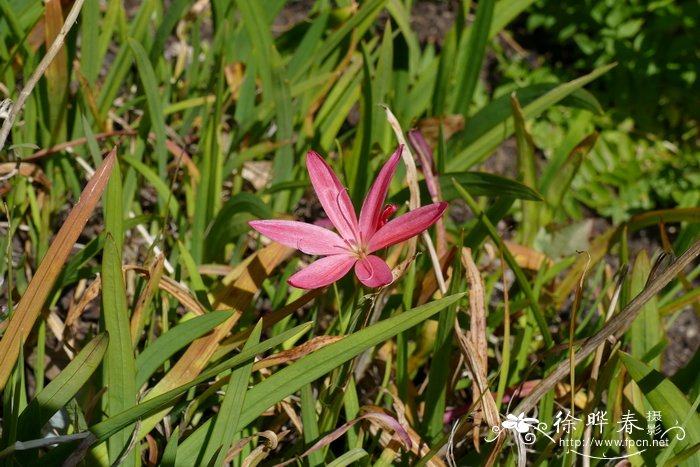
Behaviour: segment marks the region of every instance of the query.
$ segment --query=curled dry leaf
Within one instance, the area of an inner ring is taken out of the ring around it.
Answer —
[[[269,454],[269,453],[277,448],[280,438],[273,432],[268,430],[258,433],[260,437],[264,438],[263,442],[252,451],[244,460],[241,467],[252,467],[256,466],[266,458]]]
[[[154,295],[159,286],[160,280],[163,274],[165,257],[161,254],[158,254],[153,261],[149,268],[149,274],[146,286],[139,297],[131,317],[130,328],[133,345],[137,344],[143,330],[144,322],[144,311],[151,302]]]
[[[197,316],[205,314],[207,310],[190,292],[186,287],[168,276],[162,275],[158,283],[158,288],[168,293],[178,300],[183,307]],[[123,268],[124,271],[132,270],[146,278],[150,277],[150,270],[141,266],[131,265],[124,265]]]
[[[0,181],[8,180],[15,176],[20,175],[40,184],[44,190],[50,190],[51,186],[51,182],[41,169],[40,167],[34,164],[25,162],[18,163],[4,163],[0,164]],[[4,196],[11,188],[10,182],[0,185],[0,196]]]

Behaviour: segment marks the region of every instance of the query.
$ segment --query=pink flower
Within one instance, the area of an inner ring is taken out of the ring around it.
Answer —
[[[288,283],[293,286],[305,289],[320,288],[339,280],[354,266],[356,275],[363,284],[369,287],[383,287],[393,280],[392,272],[384,260],[371,253],[404,241],[426,230],[442,216],[447,206],[445,202],[436,203],[410,211],[390,221],[387,220],[396,210],[395,206],[382,207],[403,149],[401,145],[383,167],[364,201],[358,220],[347,192],[327,163],[315,151],[308,151],[306,162],[312,184],[327,215],[338,233],[316,225],[296,221],[276,220],[249,221],[249,225],[258,232],[284,245],[295,248],[307,254],[324,256],[289,278]]]

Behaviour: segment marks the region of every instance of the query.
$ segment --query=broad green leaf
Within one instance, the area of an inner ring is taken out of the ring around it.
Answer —
[[[655,411],[661,412],[663,425],[667,430],[676,425],[681,426],[685,432],[685,439],[678,439],[674,453],[678,454],[700,443],[700,417],[679,389],[670,381],[657,371],[629,355],[623,352],[619,352],[620,358],[630,374]],[[695,455],[687,459],[683,465],[691,467],[700,467],[700,456]],[[674,429],[667,434],[669,440],[675,438],[679,433]]]

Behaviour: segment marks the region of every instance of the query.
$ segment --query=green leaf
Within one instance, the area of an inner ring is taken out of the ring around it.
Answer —
[[[457,95],[452,106],[452,113],[459,113],[468,118],[470,107],[482,67],[494,13],[495,0],[479,0],[477,7],[475,19],[465,36],[460,42],[460,49],[465,58],[457,57],[457,63],[464,61],[464,69],[458,67],[456,71],[457,83],[456,81]]]
[[[286,397],[301,389],[304,385],[312,382],[368,349],[426,320],[441,310],[462,298],[464,294],[460,293],[437,300],[387,319],[350,335],[339,341],[316,351],[274,374],[248,391],[246,395],[246,402],[237,429],[247,426],[262,414],[267,409]],[[200,444],[209,430],[211,419],[204,423],[184,441],[182,445],[191,444]],[[197,462],[195,456],[183,459],[178,458],[178,465],[192,465]]]
[[[108,346],[109,338],[107,333],[100,333],[89,342],[85,346],[61,372],[32,400],[21,414],[19,420],[20,434],[19,438],[23,440],[38,436],[41,429],[56,412],[65,406],[80,390],[92,375],[101,363]]]
[[[217,465],[224,465],[225,458],[231,446],[235,441],[240,431],[237,427],[244,403],[247,389],[254,361],[249,362],[233,371],[226,389],[225,395],[207,442],[206,448],[202,456],[203,461],[208,464]],[[262,327],[262,320],[260,320],[253,329],[242,351],[249,350],[259,343]]]
[[[217,311],[193,318],[177,325],[160,336],[156,341],[151,344],[137,357],[136,362],[137,371],[136,376],[136,386],[141,387],[148,379],[167,359],[199,337],[207,333],[232,316],[233,311]]]
[[[448,201],[457,198],[459,195],[451,181],[453,179],[471,194],[475,196],[508,197],[518,199],[533,201],[543,201],[542,196],[533,189],[522,183],[512,179],[498,175],[484,172],[463,172],[459,173],[449,173],[439,176],[440,185],[444,200]]]
[[[176,426],[171,434],[170,438],[167,443],[162,456],[160,465],[163,467],[174,467],[176,462],[176,454],[178,445],[179,437],[179,426]]]
[[[205,248],[205,257],[208,261],[224,259],[223,253],[227,244],[240,235],[248,231],[249,227],[246,222],[254,218],[263,219],[269,219],[274,217],[272,212],[266,204],[257,196],[251,193],[243,192],[234,195],[226,202],[215,218],[208,232]]]
[[[134,56],[145,96],[148,110],[147,116],[150,121],[150,127],[154,133],[156,142],[155,147],[155,153],[158,170],[158,174],[161,179],[165,179],[166,175],[167,159],[166,139],[165,130],[165,120],[158,83],[146,51],[139,42],[129,37],[128,44]],[[169,199],[161,194],[161,203],[164,203]]]
[[[136,405],[135,365],[131,339],[127,305],[122,271],[121,256],[112,235],[108,234],[105,243],[102,267],[102,293],[103,317],[106,329],[110,336],[110,344],[107,350],[103,374],[107,391],[107,413],[113,415],[119,413]],[[116,462],[124,448],[129,444],[133,427],[127,426],[111,437],[108,444],[110,462]],[[129,455],[124,461],[126,465],[134,465],[135,455]]]
[[[457,171],[466,169],[482,161],[492,153],[504,139],[510,136],[514,130],[513,122],[509,117],[511,113],[509,96],[504,96],[503,109],[491,108],[494,102],[474,116],[464,134],[463,139],[454,144],[459,148],[459,152],[447,162],[446,168],[451,171]],[[522,96],[520,91],[516,91],[517,96],[523,107],[523,115],[526,120],[535,118],[548,108],[561,102],[565,98],[611,69],[616,64],[611,64],[599,68],[584,76],[564,84],[557,86],[534,99],[530,102]],[[483,112],[487,112],[480,121],[476,118]],[[478,131],[473,129],[477,121],[480,125]],[[505,112],[502,116],[498,111]]]
[[[685,438],[677,440],[677,446],[673,452],[677,454],[700,443],[700,417],[679,389],[669,380],[657,371],[634,358],[629,354],[619,351],[620,358],[630,374],[655,411],[661,412],[663,425],[667,430],[676,425],[681,426],[685,431]],[[683,465],[690,467],[700,467],[700,456],[690,456]],[[676,437],[677,431],[673,430],[667,434],[670,440]]]
[[[629,343],[631,347],[631,356],[638,360],[644,361],[644,356],[664,339],[661,333],[662,325],[659,314],[657,297],[652,297],[642,308],[632,324],[628,333]],[[644,289],[651,270],[651,265],[646,251],[642,250],[637,256],[632,271],[629,296],[634,298]],[[661,370],[661,358],[657,356],[648,363],[655,370]]]
[[[171,405],[187,390],[212,378],[229,369],[235,368],[246,363],[257,355],[274,347],[301,333],[305,333],[312,327],[312,323],[306,323],[279,334],[259,344],[248,350],[243,351],[239,354],[201,373],[198,377],[183,385],[151,399],[145,401],[136,406],[108,418],[90,427],[90,431],[96,436],[98,442],[102,442],[125,427],[139,419],[158,412]]]

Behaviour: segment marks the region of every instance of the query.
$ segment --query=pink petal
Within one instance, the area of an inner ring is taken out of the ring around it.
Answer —
[[[398,164],[404,145],[400,145],[399,147],[384,165],[375,181],[369,191],[365,199],[360,213],[359,226],[363,241],[365,241],[372,237],[379,227],[378,223],[383,210],[383,204],[388,192],[389,186]]]
[[[418,209],[408,212],[392,220],[378,230],[375,234],[369,241],[367,247],[368,252],[371,253],[378,250],[404,241],[420,233],[428,228],[438,220],[442,216],[449,203],[441,202],[418,208]]]
[[[264,235],[277,242],[290,247],[295,248],[307,254],[316,255],[330,255],[342,253],[348,250],[347,246],[341,237],[332,231],[319,226],[296,221],[278,220],[260,220],[258,221],[250,221],[249,224],[252,228]]]
[[[355,272],[360,281],[366,286],[375,288],[385,286],[393,281],[393,276],[391,270],[384,260],[374,255],[370,255],[363,259],[358,261],[355,265]]]
[[[348,194],[333,171],[320,155],[313,151],[308,151],[306,161],[307,167],[313,187],[325,212],[340,234],[344,239],[359,241],[359,229],[355,212]]]
[[[288,279],[288,283],[296,288],[309,289],[321,288],[338,280],[346,274],[357,260],[353,255],[339,254],[325,257],[317,260],[302,270],[294,274]]]

